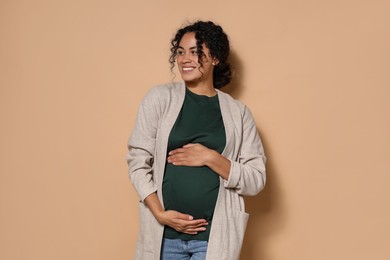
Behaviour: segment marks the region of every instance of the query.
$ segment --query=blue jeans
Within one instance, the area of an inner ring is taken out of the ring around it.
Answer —
[[[170,239],[164,238],[162,243],[161,256],[160,260],[205,260],[206,256],[207,249],[208,243],[207,241],[192,240],[186,241],[179,239]]]

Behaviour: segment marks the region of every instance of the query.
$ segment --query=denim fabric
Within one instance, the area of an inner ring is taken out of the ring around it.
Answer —
[[[161,256],[160,260],[205,260],[206,256],[208,241],[192,240],[187,241],[179,239],[170,239],[164,238],[162,243]]]

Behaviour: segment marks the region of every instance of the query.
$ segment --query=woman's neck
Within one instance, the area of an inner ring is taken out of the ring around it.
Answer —
[[[189,82],[185,82],[186,85],[189,90],[194,93],[200,95],[205,95],[209,97],[214,96],[218,93],[217,92],[212,84],[193,84]]]

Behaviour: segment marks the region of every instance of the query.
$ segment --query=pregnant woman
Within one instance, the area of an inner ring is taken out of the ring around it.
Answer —
[[[181,259],[202,260],[235,260],[239,257],[247,221],[249,216],[245,211],[243,195],[255,195],[261,191],[265,184],[265,157],[261,141],[251,113],[247,107],[219,89],[231,81],[231,69],[228,59],[230,47],[228,37],[220,26],[210,22],[199,21],[179,29],[171,42],[171,69],[177,66],[182,78],[181,82],[173,82],[153,87],[144,98],[139,109],[135,125],[128,142],[129,151],[127,157],[130,178],[140,198],[139,204],[141,225],[135,260],[177,260]]]

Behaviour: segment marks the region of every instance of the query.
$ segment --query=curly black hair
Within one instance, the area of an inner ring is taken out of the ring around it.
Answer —
[[[231,80],[232,76],[231,65],[228,60],[230,49],[228,36],[226,35],[221,26],[217,25],[210,21],[197,21],[178,30],[171,42],[171,54],[169,61],[172,71],[174,67],[180,40],[181,40],[184,34],[191,32],[195,33],[196,44],[197,46],[198,61],[202,67],[202,60],[205,56],[202,46],[203,42],[209,50],[212,58],[218,60],[218,63],[215,65],[213,73],[213,84],[215,88],[220,88],[228,84]]]

